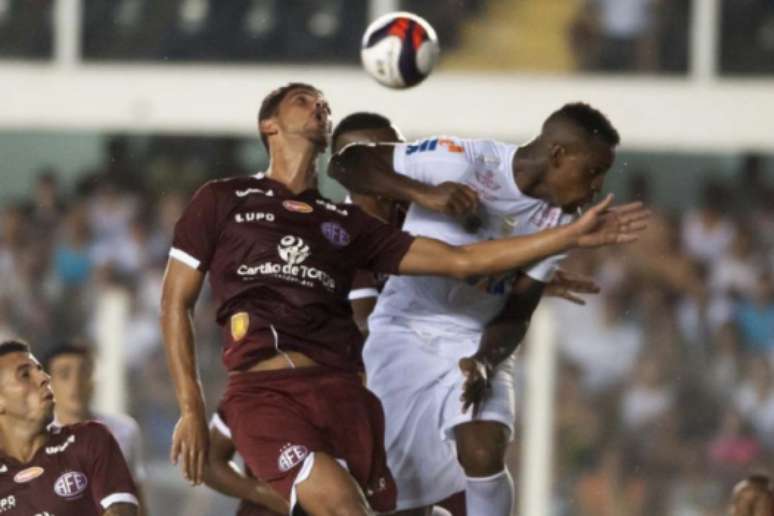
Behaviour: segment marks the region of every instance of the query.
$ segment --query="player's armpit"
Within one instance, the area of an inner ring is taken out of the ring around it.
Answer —
[[[129,503],[115,503],[110,506],[103,512],[103,516],[138,516],[138,508],[136,505]]]

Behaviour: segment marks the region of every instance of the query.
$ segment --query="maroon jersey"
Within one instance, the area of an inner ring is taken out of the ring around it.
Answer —
[[[366,270],[358,270],[354,277],[349,295],[350,301],[366,298],[377,297],[381,292],[389,276],[389,275],[381,273],[377,273]],[[397,228],[401,228],[405,220],[409,204],[401,201],[393,201],[391,208],[388,223]]]
[[[243,370],[279,351],[300,351],[322,365],[349,370],[357,369],[362,338],[354,322],[347,298],[356,269],[396,274],[401,260],[413,241],[413,237],[366,214],[356,206],[332,203],[311,189],[295,195],[282,184],[260,174],[255,176],[211,181],[199,189],[176,225],[171,256],[201,271],[209,271],[209,280],[218,305],[217,321],[224,329],[224,362],[228,370]]]
[[[99,516],[114,503],[129,503],[137,505],[136,488],[120,448],[107,427],[96,421],[61,427],[52,426],[48,440],[29,463],[22,464],[0,453],[0,514],[32,516],[44,515],[67,516]]]

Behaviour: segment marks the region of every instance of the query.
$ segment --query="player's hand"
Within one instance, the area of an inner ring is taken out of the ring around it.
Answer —
[[[471,406],[473,416],[477,415],[481,405],[485,399],[491,386],[490,381],[493,372],[492,368],[487,366],[481,361],[473,357],[465,357],[460,359],[458,365],[464,377],[463,391],[460,399],[463,403],[462,412],[465,413]]]
[[[181,468],[185,479],[195,485],[202,484],[204,476],[204,468],[209,446],[209,433],[203,413],[196,411],[182,413],[176,425],[173,433],[170,457],[172,464],[177,465],[180,460],[182,463]]]
[[[596,294],[600,292],[600,288],[592,278],[579,274],[566,271],[562,269],[558,269],[549,283],[545,287],[543,295],[548,296],[559,297],[579,305],[585,305],[587,302],[576,294]]]
[[[771,516],[774,512],[774,493],[771,488],[771,483],[764,475],[756,479],[749,477],[737,483],[733,490],[732,498],[728,510],[728,516]],[[767,485],[761,485],[765,480]]]
[[[577,243],[578,247],[595,247],[633,242],[638,239],[640,234],[647,226],[647,222],[650,216],[650,211],[642,206],[642,202],[635,202],[612,207],[613,195],[609,193],[605,199],[590,208],[577,220],[570,225],[578,232]]]
[[[416,202],[427,209],[445,214],[454,217],[459,217],[477,213],[479,201],[477,192],[468,186],[460,183],[452,182],[445,182],[429,188]]]

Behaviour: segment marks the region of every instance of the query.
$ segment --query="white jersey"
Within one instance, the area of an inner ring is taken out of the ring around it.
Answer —
[[[435,185],[448,181],[464,183],[479,193],[481,226],[472,232],[466,231],[461,221],[413,204],[408,212],[403,229],[414,235],[431,237],[455,245],[465,245],[480,241],[528,234],[571,222],[574,216],[562,213],[561,208],[522,194],[515,181],[512,165],[517,146],[494,141],[451,138],[432,138],[412,144],[395,145],[393,164],[397,172],[424,183]],[[412,326],[421,326],[430,331],[441,327],[446,332],[478,332],[503,309],[516,271],[495,277],[486,277],[465,281],[432,276],[391,276],[379,298],[369,324],[388,324],[393,317],[408,319]],[[555,255],[525,267],[522,272],[539,281],[548,282],[564,255]]]

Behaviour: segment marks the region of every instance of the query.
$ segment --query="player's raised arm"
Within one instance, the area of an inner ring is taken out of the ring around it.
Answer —
[[[583,248],[626,243],[634,241],[645,227],[650,214],[640,203],[632,203],[611,208],[612,195],[608,195],[605,199],[588,210],[576,221],[567,225],[524,236],[513,237],[499,240],[483,241],[463,246],[454,246],[429,238],[417,238],[401,261],[398,274],[423,275],[440,275],[458,278],[465,278],[475,275],[491,275],[523,267],[540,259],[578,247]]]
[[[356,143],[347,146],[332,156],[328,168],[328,175],[338,181],[350,191],[359,194],[379,196],[394,200],[412,202],[431,210],[453,216],[457,216],[475,212],[478,206],[478,197],[476,192],[468,186],[452,181],[443,181],[436,185],[430,184],[396,172],[393,161],[395,146],[390,143]]]
[[[201,483],[208,449],[208,434],[205,416],[204,399],[197,366],[192,319],[194,306],[198,297],[204,278],[204,273],[174,258],[170,258],[164,275],[161,304],[161,324],[165,349],[169,368],[172,375],[181,414],[174,431],[170,458],[174,465],[182,458],[182,467],[185,478],[195,484]]]

